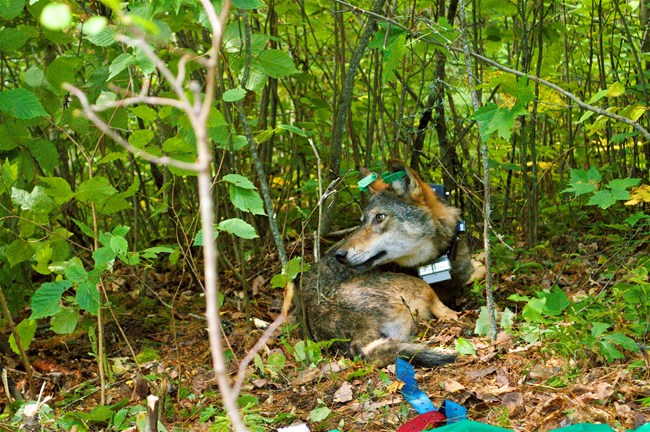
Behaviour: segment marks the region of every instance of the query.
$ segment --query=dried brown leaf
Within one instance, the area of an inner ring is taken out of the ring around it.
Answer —
[[[353,397],[352,386],[347,381],[342,384],[340,388],[335,392],[333,400],[336,402],[342,403],[349,402]]]

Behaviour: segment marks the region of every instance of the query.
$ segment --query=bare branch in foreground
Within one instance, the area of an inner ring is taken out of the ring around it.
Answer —
[[[285,288],[283,304],[280,315],[268,326],[262,335],[241,361],[239,367],[237,379],[233,388],[233,394],[238,395],[246,375],[246,368],[253,360],[255,355],[266,343],[279,327],[281,325],[286,321],[289,309],[291,307],[295,288],[294,282],[289,281]]]
[[[71,84],[65,83],[63,87],[78,98],[83,108],[82,113],[87,118],[103,132],[128,151],[150,162],[162,165],[167,165],[176,167],[182,169],[194,171],[198,171],[198,165],[194,163],[183,162],[166,156],[155,156],[141,149],[134,147],[125,139],[101,119],[96,114],[89,102],[85,94],[79,89]]]

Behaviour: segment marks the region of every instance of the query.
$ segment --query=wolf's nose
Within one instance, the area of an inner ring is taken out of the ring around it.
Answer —
[[[346,263],[346,259],[347,251],[339,249],[339,250],[336,251],[335,256],[338,261],[342,263]]]

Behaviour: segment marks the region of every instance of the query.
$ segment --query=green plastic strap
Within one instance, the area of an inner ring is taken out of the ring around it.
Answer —
[[[382,174],[382,178],[385,183],[392,183],[390,182],[401,180],[406,174],[407,173],[403,170],[401,171],[397,171],[393,173],[390,173],[386,172]]]
[[[360,191],[366,191],[369,186],[376,180],[377,180],[378,176],[377,174],[373,172],[367,176],[358,181],[358,186]]]

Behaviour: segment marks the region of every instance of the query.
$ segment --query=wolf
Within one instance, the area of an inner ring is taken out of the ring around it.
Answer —
[[[416,173],[399,160],[391,159],[387,162],[390,173],[405,173],[387,182],[379,178],[369,185],[372,196],[362,218],[361,227],[340,246],[326,254],[302,279],[301,292],[308,333],[316,340],[322,341],[335,339],[334,348],[348,355],[363,357],[369,362],[381,367],[393,362],[397,356],[407,359],[419,366],[430,367],[454,362],[455,356],[410,341],[415,333],[418,320],[436,318],[455,321],[456,313],[443,304],[438,295],[425,281],[402,270],[390,271],[385,265],[397,265],[409,270],[428,264],[454,249],[448,281],[441,285],[443,290],[455,290],[466,283],[473,271],[467,240],[456,231],[460,218],[459,211],[443,202]]]

